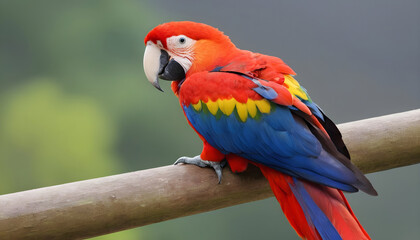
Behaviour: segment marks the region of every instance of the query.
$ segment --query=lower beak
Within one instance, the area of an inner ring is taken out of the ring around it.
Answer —
[[[159,90],[163,91],[160,86],[158,80],[159,78],[170,81],[177,81],[185,79],[185,72],[182,66],[177,62],[173,58],[171,59],[167,51],[163,50],[158,47],[153,43],[147,43],[144,55],[143,64],[145,73],[148,80],[151,84]]]

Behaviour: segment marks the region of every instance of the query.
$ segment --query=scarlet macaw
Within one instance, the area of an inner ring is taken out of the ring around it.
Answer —
[[[368,235],[353,213],[342,191],[353,192],[361,190],[371,195],[377,195],[376,191],[360,170],[351,163],[349,153],[336,126],[311,99],[306,91],[294,78],[295,72],[279,58],[238,49],[229,38],[216,28],[200,23],[184,21],[166,23],[158,26],[149,32],[145,38],[144,70],[149,81],[160,90],[158,78],[173,81],[171,85],[173,91],[179,98],[180,104],[189,123],[203,141],[203,149],[200,155],[193,157],[181,157],[174,164],[182,163],[213,167],[217,174],[220,182],[222,175],[221,169],[225,159],[233,172],[246,171],[248,162],[258,166],[268,181],[287,218],[299,236],[305,239],[370,239]]]

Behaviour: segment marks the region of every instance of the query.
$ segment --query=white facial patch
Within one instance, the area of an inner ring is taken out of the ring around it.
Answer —
[[[187,72],[190,68],[194,59],[193,47],[196,42],[196,40],[194,40],[184,35],[180,35],[176,36],[173,36],[169,38],[167,38],[167,44],[168,54],[183,67],[184,71]]]

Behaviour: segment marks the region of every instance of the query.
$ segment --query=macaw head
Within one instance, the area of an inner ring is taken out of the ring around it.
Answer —
[[[171,22],[162,24],[156,27],[148,33],[144,40],[146,47],[143,61],[144,71],[149,82],[158,89],[162,91],[158,81],[159,78],[171,81],[180,81],[195,72],[206,70],[212,70],[216,65],[220,65],[229,54],[231,50],[236,48],[229,38],[217,29],[205,24],[186,21],[181,22]]]

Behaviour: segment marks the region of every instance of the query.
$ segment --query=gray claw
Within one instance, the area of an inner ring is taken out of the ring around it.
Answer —
[[[195,165],[201,167],[212,167],[215,171],[217,175],[219,184],[221,183],[222,177],[222,170],[225,165],[226,165],[226,161],[224,160],[220,162],[217,162],[202,160],[199,154],[197,156],[190,158],[192,157],[186,157],[184,156],[179,158],[174,164],[175,165],[180,164],[178,163],[190,164]]]

